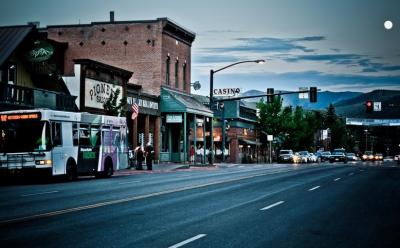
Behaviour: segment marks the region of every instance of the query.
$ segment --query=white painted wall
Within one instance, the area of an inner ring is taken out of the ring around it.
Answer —
[[[70,76],[63,76],[63,79],[71,95],[76,96],[77,96],[76,101],[75,100],[77,107],[78,105],[78,109],[80,109],[80,83],[81,69],[81,65],[79,64],[75,64],[74,67],[74,76],[68,77]]]

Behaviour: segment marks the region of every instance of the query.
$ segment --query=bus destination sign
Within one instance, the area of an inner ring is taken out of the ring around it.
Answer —
[[[13,121],[24,120],[40,120],[41,117],[40,113],[23,113],[19,114],[6,114],[0,115],[0,118],[1,122]]]

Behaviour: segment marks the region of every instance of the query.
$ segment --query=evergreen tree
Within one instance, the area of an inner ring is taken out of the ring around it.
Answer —
[[[118,104],[117,103],[118,98],[120,93],[121,93],[119,88],[115,89],[117,90],[111,92],[110,96],[107,100],[103,105],[105,111],[107,115],[117,116],[121,116],[126,111],[125,109],[126,103],[127,105],[126,97],[122,97],[122,98]]]

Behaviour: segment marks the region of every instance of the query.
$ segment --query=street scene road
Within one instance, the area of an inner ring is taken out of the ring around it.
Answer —
[[[108,179],[80,178],[74,182],[53,182],[12,183],[0,187],[0,243],[2,247],[279,247],[399,247],[398,233],[399,227],[400,168],[394,162],[386,161],[381,163],[352,162],[347,164],[339,163],[327,163],[302,165],[282,164],[235,165],[171,171],[162,173],[120,174]]]

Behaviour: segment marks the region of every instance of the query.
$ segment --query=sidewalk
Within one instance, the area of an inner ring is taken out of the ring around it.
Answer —
[[[153,170],[149,171],[146,166],[147,165],[143,164],[143,170],[136,170],[135,168],[131,168],[123,169],[116,171],[114,171],[114,176],[126,175],[137,174],[142,174],[161,173],[170,173],[174,171],[188,170],[192,171],[195,170],[214,170],[218,168],[218,166],[214,165],[215,166],[203,165],[198,165],[194,166],[193,164],[189,165],[190,164],[169,163],[165,163],[161,164],[153,164]]]

